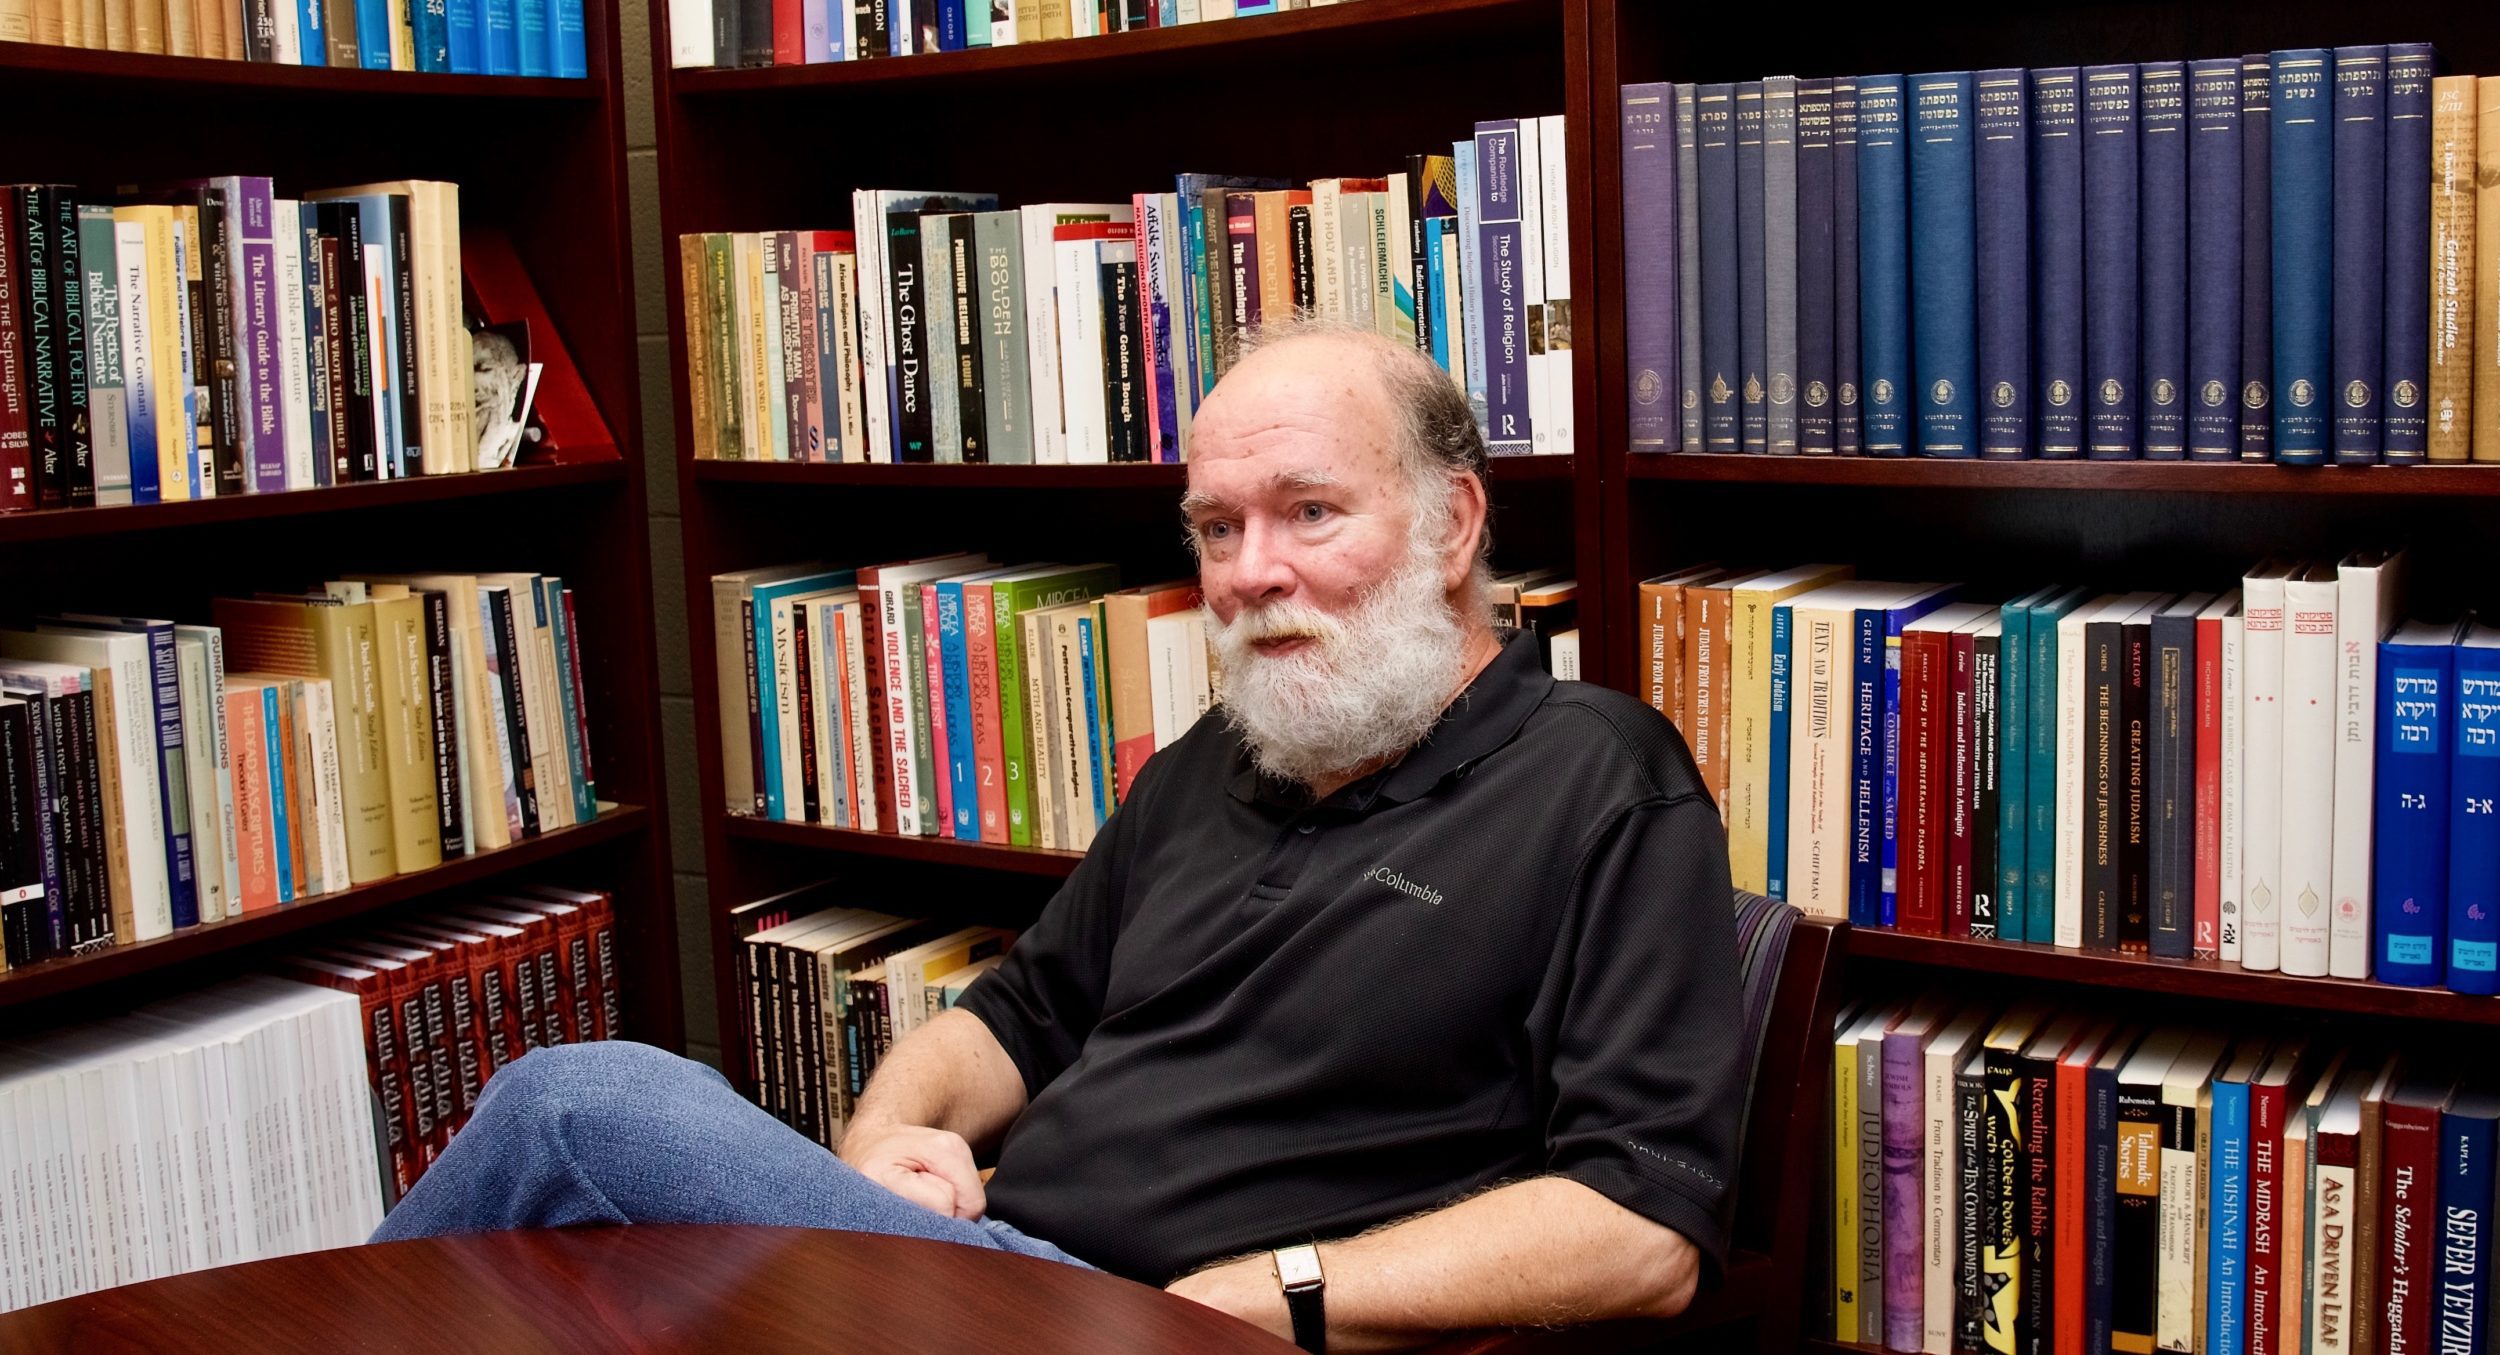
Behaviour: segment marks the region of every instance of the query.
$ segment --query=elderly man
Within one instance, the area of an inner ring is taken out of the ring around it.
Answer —
[[[1315,1350],[1409,1346],[1453,1330],[1678,1312],[1724,1246],[1743,1089],[1730,884],[1719,820],[1682,744],[1653,712],[1617,692],[1549,679],[1531,639],[1494,630],[1484,602],[1485,450],[1462,397],[1426,357],[1369,333],[1303,324],[1265,337],[1201,406],[1183,504],[1225,677],[1222,710],[1152,759],[1085,859],[1000,968],[884,1058],[835,1158],[736,1098],[715,1073],[635,1045],[535,1052],[494,1079],[473,1123],[386,1222],[378,1239],[480,1228],[642,1221],[759,1222],[894,1232],[1092,1264],[1219,1308]]]

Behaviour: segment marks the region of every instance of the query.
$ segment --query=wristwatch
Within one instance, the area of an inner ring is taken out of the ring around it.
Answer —
[[[1290,1316],[1295,1344],[1304,1351],[1319,1355],[1327,1349],[1323,1297],[1325,1283],[1316,1247],[1312,1245],[1300,1245],[1274,1250],[1273,1258]]]

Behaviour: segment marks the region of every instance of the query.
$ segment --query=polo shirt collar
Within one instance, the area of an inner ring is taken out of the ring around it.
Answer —
[[[1497,628],[1501,650],[1444,711],[1432,731],[1399,762],[1342,788],[1331,801],[1360,811],[1382,798],[1399,804],[1423,797],[1450,775],[1508,743],[1552,690],[1555,681],[1543,666],[1536,638],[1514,629]],[[1240,735],[1236,732],[1229,792],[1244,803],[1265,802],[1297,810],[1310,805],[1304,788],[1261,775]]]

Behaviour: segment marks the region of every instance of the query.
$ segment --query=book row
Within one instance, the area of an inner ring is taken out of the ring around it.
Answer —
[[[0,40],[121,52],[216,58],[278,64],[442,73],[582,78],[588,76],[582,0],[239,0],[0,0]]]
[[[314,192],[299,201],[274,197],[269,178],[234,176],[186,185],[150,203],[82,203],[73,188],[50,185],[0,186],[0,511],[165,502],[494,468],[510,450],[482,449],[471,392],[471,337],[464,321],[457,185],[407,180]]]
[[[2010,1355],[2153,1350],[2229,1355],[2487,1350],[2495,1317],[2490,1280],[2500,1086],[2489,1070],[2411,1048],[2391,1049],[2299,1027],[2268,1033],[2184,1025],[2147,1026],[2097,1013],[2027,1003],[2008,1009],[1944,994],[1874,999],[1843,1011],[1834,1030],[1824,1221],[1830,1284],[1809,1290],[1830,1309],[1834,1336],[1895,1351]]]
[[[209,625],[74,614],[0,634],[0,956],[13,966],[136,942],[404,874],[596,817],[582,658],[571,589],[547,576],[429,574],[332,580],[313,592],[215,600]]]
[[[983,48],[1128,32],[1329,6],[1354,0],[670,0],[671,63],[675,68],[803,65]]]
[[[1678,724],[1724,808],[1735,880],[1821,915],[1912,932],[2217,959],[2255,970],[2500,992],[2500,844],[2483,767],[2500,712],[2483,690],[2500,664],[2500,629],[2460,624],[2402,624],[2405,555],[2365,550],[2340,560],[2261,562],[2230,591],[2101,593],[2081,585],[2046,587],[2002,603],[1968,601],[1960,584],[1867,582],[1828,564],[1751,575],[1704,566],[1641,585],[1648,696]]]
[[[758,1106],[830,1149],[838,1147],[854,1104],[892,1043],[957,1003],[964,992],[999,963],[1016,938],[1013,930],[912,919],[840,904],[841,893],[822,882],[737,907],[730,912],[731,935],[741,938],[734,969],[743,1005],[752,1096]]]
[[[696,459],[1039,464],[1180,461],[1188,455],[1195,410],[1263,322],[1306,316],[1380,332],[1428,353],[1470,397],[1494,454],[1567,453],[1572,445],[1567,179],[1560,116],[1479,123],[1474,136],[1384,177],[1285,181],[1193,174],[1123,203],[1046,203],[1001,210],[995,195],[862,190],[853,194],[853,230],[681,235],[679,256],[689,413]]]
[[[2439,76],[2427,43],[2288,50],[2206,60],[1703,84],[1631,84],[1622,89],[1629,433],[1634,451],[1960,457],[2225,460],[2307,465],[2500,460],[2500,77]]]
[[[535,885],[342,931],[272,961],[268,972],[152,1004],[128,1015],[14,1042],[0,1051],[0,1177],[15,1184],[0,1201],[0,1311],[193,1270],[362,1242],[466,1119],[490,1076],[531,1048],[614,1036],[621,1029],[612,902],[603,894]]]

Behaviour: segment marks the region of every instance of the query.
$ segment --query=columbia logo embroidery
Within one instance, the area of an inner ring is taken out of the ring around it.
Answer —
[[[1436,889],[1408,879],[1399,873],[1385,866],[1378,866],[1369,871],[1363,878],[1368,881],[1377,883],[1431,905],[1438,906],[1443,900],[1443,895]]]

